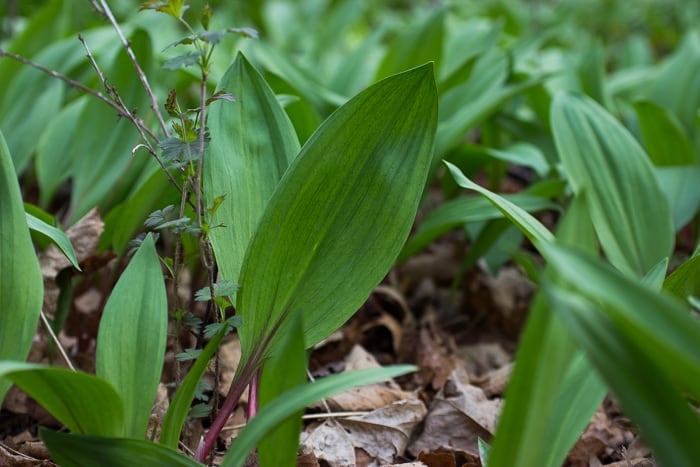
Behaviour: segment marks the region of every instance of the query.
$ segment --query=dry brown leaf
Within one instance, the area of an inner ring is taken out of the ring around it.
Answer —
[[[309,433],[302,433],[302,444],[311,448],[319,461],[325,461],[329,467],[339,467],[352,466],[356,464],[355,451],[350,437],[336,420],[331,419],[326,421],[314,429]]]
[[[373,410],[390,404],[394,402],[411,398],[411,393],[403,390],[393,381],[369,385],[338,393],[324,400],[333,411],[362,411]],[[346,371],[351,371],[363,369],[380,367],[374,357],[357,344],[346,357],[345,366]],[[322,407],[320,402],[311,406],[317,408]]]
[[[241,359],[241,345],[238,336],[234,334],[228,338],[219,348],[220,381],[219,388],[219,393],[225,397],[228,393]],[[245,395],[243,400],[247,401],[247,395]]]
[[[373,459],[372,466],[392,462],[397,455],[402,455],[416,426],[422,421],[427,412],[423,403],[416,398],[408,400],[398,401],[385,407],[380,408],[362,416],[339,420],[339,423],[349,435],[354,446],[363,450]]]
[[[416,363],[419,368],[418,375],[423,384],[430,384],[432,388],[436,390],[442,388],[455,366],[452,347],[448,337],[439,327],[436,323],[437,319],[436,312],[432,307],[428,307],[428,311],[421,321],[420,328],[418,334],[418,345],[416,351]]]
[[[409,446],[407,451],[416,456],[419,452],[430,452],[440,448],[454,449],[463,451],[470,455],[478,456],[478,449],[477,442],[478,438],[489,439],[493,433],[502,404],[501,400],[488,400],[481,389],[470,384],[466,372],[462,369],[458,368],[451,374],[444,387],[436,396],[430,405],[429,412],[425,420],[423,432]]]

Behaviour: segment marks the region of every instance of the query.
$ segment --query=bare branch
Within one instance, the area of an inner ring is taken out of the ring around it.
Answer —
[[[143,85],[148,95],[151,102],[151,108],[154,112],[157,118],[162,131],[167,138],[170,134],[166,124],[161,113],[157,100],[152,90],[145,74],[137,60],[131,47],[107,3],[106,0],[89,0],[95,10],[109,20],[119,38]]]

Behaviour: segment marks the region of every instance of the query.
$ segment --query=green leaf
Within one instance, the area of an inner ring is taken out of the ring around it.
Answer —
[[[35,400],[61,423],[73,432],[78,433],[105,436],[118,436],[123,432],[124,414],[122,401],[112,385],[106,381],[89,374],[69,370],[19,362],[0,361],[0,375],[18,386]]]
[[[201,56],[205,53],[202,49],[198,51],[190,52],[169,59],[164,62],[162,66],[166,69],[171,70],[176,70],[180,68],[187,67],[198,63]]]
[[[266,361],[260,374],[259,395],[259,404],[260,410],[272,403],[286,391],[302,385],[307,381],[306,373],[307,359],[304,344],[304,338],[301,316],[297,314],[293,319],[288,333],[282,339],[278,350]],[[276,427],[263,438],[258,445],[258,458],[261,466],[271,466],[295,465],[299,446],[299,437],[302,425],[303,408],[279,421]]]
[[[431,61],[439,63],[442,54],[445,16],[446,8],[435,8],[427,14],[419,16],[417,21],[402,29],[397,37],[391,44],[377,74],[377,78],[382,78],[419,65]]]
[[[47,207],[58,189],[68,178],[73,164],[73,160],[76,155],[70,151],[71,146],[78,131],[77,124],[80,116],[90,96],[82,96],[64,107],[48,124],[37,142],[35,164],[40,191],[41,206]]]
[[[470,180],[463,174],[459,168],[449,162],[444,161],[456,182],[459,186],[476,191],[483,195],[509,219],[518,226],[525,235],[536,245],[552,241],[555,237],[539,221],[522,209],[507,199],[488,190],[476,184]]]
[[[143,172],[149,172],[151,166],[157,164],[150,158],[132,156],[132,152],[139,139],[138,133],[128,119],[116,117],[114,110],[97,99],[90,99],[84,107],[77,125],[81,129],[80,136],[74,139],[70,152],[76,155],[74,159],[70,224],[79,219],[92,208],[98,206],[105,212],[113,205],[121,201],[130,190],[132,184]],[[117,88],[128,109],[136,109],[137,115],[145,114],[148,107],[148,98],[126,53],[121,49],[109,67],[104,72],[109,78],[111,84]],[[147,33],[138,29],[130,38],[131,47],[138,58],[145,74],[149,75],[153,65],[152,46]]]
[[[25,360],[29,352],[36,329],[43,300],[43,279],[28,229],[21,194],[12,160],[2,133],[0,133],[0,285],[0,360]],[[0,378],[0,403],[10,387],[10,382]]]
[[[333,375],[324,378],[289,390],[259,411],[257,415],[249,422],[236,439],[231,448],[222,461],[221,467],[242,467],[247,457],[264,438],[283,420],[312,403],[330,395],[356,387],[382,381],[414,371],[416,367],[408,365],[398,365],[387,367],[355,371]]]
[[[191,404],[193,400],[198,387],[199,382],[207,368],[210,360],[218,348],[221,341],[226,334],[227,326],[222,326],[219,331],[205,347],[195,362],[189,370],[185,378],[174,393],[165,416],[162,423],[160,438],[160,443],[172,449],[177,449],[179,436],[186,419]]]
[[[219,102],[212,104],[208,121],[212,139],[204,166],[204,192],[207,205],[212,205],[218,196],[226,197],[209,221],[211,225],[223,224],[225,227],[212,230],[209,235],[222,277],[233,283],[239,283],[240,268],[250,240],[273,192],[290,162],[299,150],[299,144],[293,127],[269,87],[243,55],[239,53],[218,86],[241,99],[235,103]]]
[[[443,203],[426,217],[417,230],[404,247],[398,261],[405,260],[445,233],[464,224],[502,218],[504,214],[483,196],[463,196]],[[502,198],[528,212],[533,212],[548,209],[558,209],[557,205],[541,197],[525,193],[510,195],[503,195]]]
[[[690,165],[696,160],[692,144],[678,118],[666,109],[651,101],[642,100],[634,103],[634,108],[637,114],[642,137],[648,154],[654,165],[659,166]]]
[[[144,438],[162,370],[167,334],[167,299],[160,264],[152,237],[150,233],[146,238],[115,286],[106,304],[100,323],[97,340],[96,359],[96,374],[112,383],[123,400],[125,408],[125,437]]]
[[[102,467],[166,466],[171,467],[201,467],[202,465],[176,451],[148,441],[132,439],[100,437],[62,433],[41,428],[40,435],[52,456],[54,461],[63,466],[78,467],[93,467],[98,465]]]
[[[62,230],[45,222],[38,218],[26,212],[26,219],[29,229],[40,233],[51,239],[76,269],[81,270],[71,242]]]
[[[687,260],[678,267],[674,271],[665,281],[663,286],[665,290],[684,300],[691,296],[696,296],[700,297],[700,282],[697,277],[700,277],[700,254],[697,254]]]
[[[655,170],[656,175],[662,189],[670,205],[672,212],[674,228],[676,232],[691,221],[700,208],[700,186],[697,182],[700,178],[700,165],[684,165],[686,166],[658,167]]]
[[[427,176],[436,121],[436,94],[431,64],[380,81],[354,98],[333,114],[309,140],[287,171],[270,201],[247,251],[240,280],[242,287],[236,307],[246,324],[239,329],[244,353],[270,337],[286,316],[302,313],[306,348],[310,347],[330,334],[351,316],[385,275],[395,260],[410,230]]]
[[[566,456],[604,397],[605,389],[591,366],[577,347],[564,323],[548,306],[543,293],[538,293],[534,300],[515,360],[515,366],[507,388],[505,406],[499,420],[489,459],[489,467],[494,467],[518,465],[553,467],[562,465]],[[559,240],[588,251],[594,251],[597,247],[592,227],[582,198],[576,197],[558,227],[557,236]],[[544,275],[551,280],[555,280],[556,276],[548,265]]]
[[[555,96],[551,111],[551,119],[555,142],[565,170],[575,192],[586,191],[586,200],[591,217],[603,249],[613,264],[620,269],[642,276],[662,259],[670,255],[674,240],[673,224],[669,207],[654,175],[649,159],[633,137],[606,111],[590,99],[561,93]]]
[[[561,318],[567,322],[567,327],[605,379],[619,399],[624,410],[640,429],[659,461],[665,465],[692,466],[700,456],[700,445],[694,441],[700,436],[700,419],[674,385],[672,373],[683,370],[676,367],[671,355],[653,345],[660,340],[673,339],[673,335],[660,331],[655,343],[642,341],[626,329],[626,324],[617,322],[614,316],[604,312],[580,295],[569,293],[562,289],[549,285],[544,288],[553,307]],[[631,295],[636,291],[628,289],[623,291],[618,288],[619,296]],[[660,358],[649,358],[658,352]],[[696,366],[696,379],[700,366]],[[561,272],[559,264],[556,269]]]
[[[648,359],[660,368],[665,368],[676,387],[696,398],[700,398],[700,323],[690,315],[688,307],[671,295],[659,293],[611,268],[596,258],[551,243],[543,248],[544,256],[555,269],[558,277],[571,289],[592,302],[602,306],[610,323],[623,338],[644,351],[638,357]]]

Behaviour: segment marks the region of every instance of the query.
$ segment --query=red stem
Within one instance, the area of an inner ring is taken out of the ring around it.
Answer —
[[[248,421],[252,419],[256,415],[258,407],[258,395],[259,385],[260,371],[258,371],[254,374],[249,386],[249,393],[247,413],[246,416]]]

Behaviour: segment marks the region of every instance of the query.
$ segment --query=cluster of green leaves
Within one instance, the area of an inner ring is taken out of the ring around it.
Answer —
[[[1,168],[0,310],[21,310],[16,314],[0,313],[0,396],[12,381],[30,393],[72,431],[41,434],[56,460],[70,465],[115,459],[113,465],[144,463],[193,464],[174,450],[201,378],[228,325],[211,328],[213,339],[187,356],[196,360],[173,398],[157,445],[143,440],[162,363],[168,321],[161,272],[152,236],[144,240],[112,293],[99,330],[97,376],[24,364],[39,314],[41,279],[28,233],[15,173],[37,186],[44,209],[57,201],[57,189],[72,179],[68,225],[97,205],[106,216],[101,246],[124,255],[129,240],[146,225],[160,231],[204,236],[212,246],[222,281],[200,290],[196,299],[236,305],[243,360],[216,426],[260,369],[260,411],[235,443],[224,465],[239,465],[256,445],[264,465],[292,464],[304,405],[332,391],[406,372],[406,366],[304,384],[305,351],[332,332],[353,313],[396,260],[405,260],[448,231],[460,228],[471,242],[464,268],[483,258],[493,270],[511,259],[520,263],[540,285],[520,346],[503,414],[489,453],[488,465],[560,465],[607,391],[613,391],[663,463],[690,466],[697,457],[700,423],[692,405],[700,399],[700,328],[690,309],[699,296],[697,247],[691,258],[673,258],[675,235],[682,230],[697,237],[700,165],[700,81],[700,32],[687,29],[700,14],[696,4],[644,0],[632,10],[609,2],[485,2],[448,5],[418,4],[401,8],[388,1],[210,2],[220,16],[198,2],[169,1],[147,2],[139,16],[127,0],[111,2],[136,55],[172,122],[173,133],[159,140],[163,166],[186,181],[201,176],[205,211],[197,222],[181,208],[179,194],[157,162],[134,152],[139,135],[101,102],[71,90],[64,82],[5,59],[0,65],[0,121],[8,145],[0,144]],[[73,34],[78,29],[125,102],[153,128],[147,96],[112,31],[68,0],[52,0],[35,12],[6,48],[97,89],[100,85]],[[446,201],[430,213],[406,242],[423,190],[439,175]],[[496,194],[513,165],[526,169],[529,187],[516,195]],[[529,214],[546,209],[563,213],[555,235]],[[196,93],[170,91],[191,88],[205,75],[215,84],[204,106]],[[526,237],[548,263],[543,270],[519,249]],[[204,31],[193,31],[183,17],[196,11]],[[487,174],[490,191],[468,180],[479,173]],[[220,23],[222,17],[240,18],[243,29]],[[235,61],[215,60],[213,46]],[[197,255],[197,245],[183,242],[190,255]],[[54,241],[62,236],[37,223]],[[483,194],[466,197],[459,187]],[[206,124],[198,119],[208,105]]]

